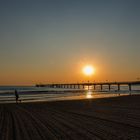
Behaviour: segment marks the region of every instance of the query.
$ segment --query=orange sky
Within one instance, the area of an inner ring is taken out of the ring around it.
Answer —
[[[50,1],[39,1],[35,2],[32,0],[27,1],[17,1],[14,3],[11,1],[7,2],[3,1],[0,5],[1,10],[0,15],[1,22],[0,23],[0,85],[33,85],[37,83],[67,82],[96,81],[124,81],[137,80],[140,76],[140,27],[139,29],[140,21],[140,15],[139,17],[140,9],[140,2],[136,0],[130,0],[129,2],[123,1],[113,1],[107,0],[93,1],[89,0],[81,1],[72,0],[68,1],[61,1],[56,0]],[[95,74],[90,77],[86,77],[82,72],[83,67],[88,64],[93,65],[96,70]]]

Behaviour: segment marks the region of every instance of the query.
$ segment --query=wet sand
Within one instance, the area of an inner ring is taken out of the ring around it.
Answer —
[[[10,104],[0,104],[0,140],[67,140],[71,139],[78,140],[98,140],[102,139],[104,140],[127,139],[140,140],[140,95],[131,96],[124,96],[111,98],[99,99],[76,100],[72,101],[62,101],[48,102],[32,103]]]

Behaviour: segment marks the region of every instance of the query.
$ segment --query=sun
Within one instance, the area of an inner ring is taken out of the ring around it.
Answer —
[[[92,75],[93,73],[94,75],[95,70],[93,66],[89,65],[85,66],[83,69],[83,73],[88,76]]]

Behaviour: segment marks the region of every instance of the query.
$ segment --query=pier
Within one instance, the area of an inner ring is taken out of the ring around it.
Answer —
[[[108,86],[108,91],[112,90],[111,89],[111,86],[117,86],[117,90],[120,91],[121,86],[127,85],[130,92],[132,90],[132,86],[135,85],[140,85],[140,81],[129,81],[127,82],[93,82],[77,83],[65,83],[59,84],[61,83],[57,84],[59,83],[53,84],[37,84],[36,87],[42,87],[57,88],[72,89],[83,89],[81,88],[85,89],[85,87],[88,87],[88,90],[90,86],[93,86],[93,89],[96,90],[96,87],[99,86],[100,86],[100,90],[102,91],[103,90],[103,86]]]

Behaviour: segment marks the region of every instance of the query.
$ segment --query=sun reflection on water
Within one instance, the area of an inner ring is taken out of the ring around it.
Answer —
[[[93,98],[92,93],[91,91],[87,91],[86,96],[86,98],[91,99],[89,98]]]

